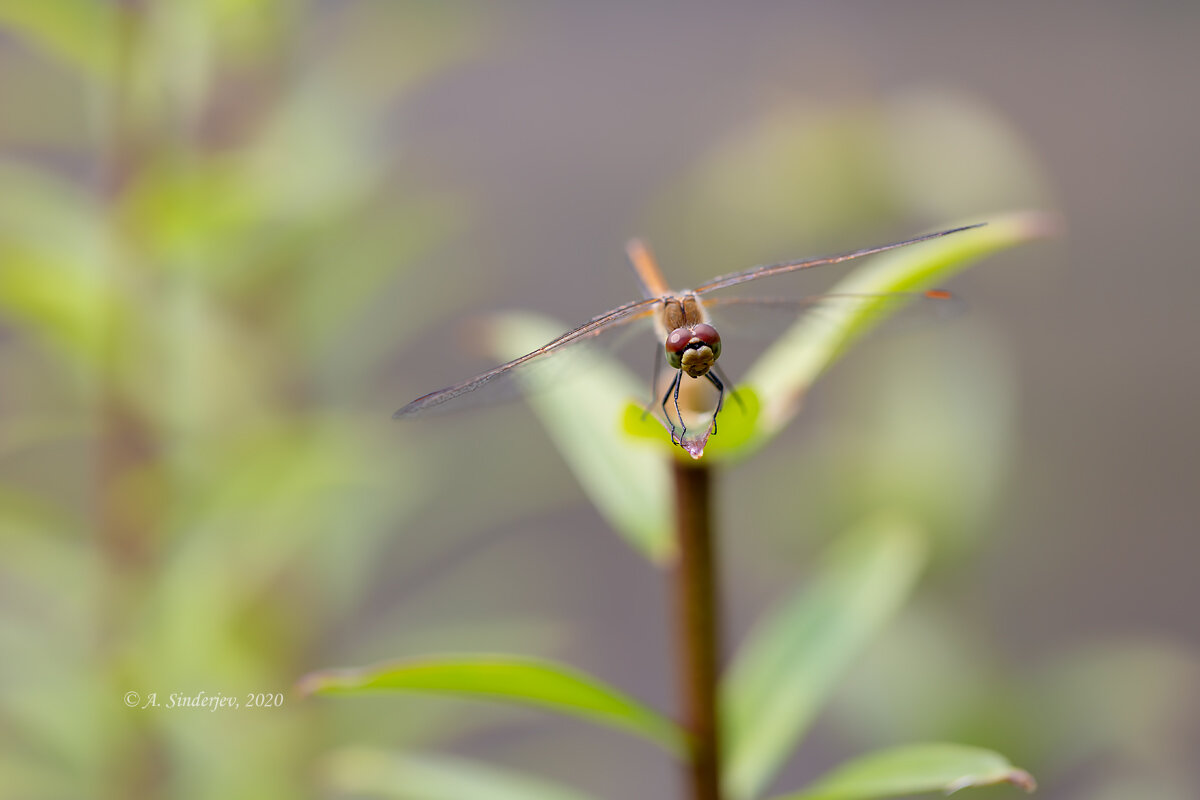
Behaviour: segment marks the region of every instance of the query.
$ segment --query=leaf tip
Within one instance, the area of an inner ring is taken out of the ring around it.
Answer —
[[[1024,770],[1014,768],[1008,777],[1007,782],[1021,789],[1027,793],[1033,793],[1037,788],[1037,783],[1035,778],[1028,772]]]
[[[1012,767],[999,776],[986,780],[980,780],[979,776],[966,776],[946,786],[944,794],[948,796],[967,788],[1000,784],[1006,783],[1021,789],[1027,793],[1033,793],[1037,788],[1037,783],[1034,777],[1028,772],[1018,768]]]
[[[294,687],[300,696],[306,698],[319,693],[337,680],[336,670],[320,670],[303,675],[295,682]]]
[[[1007,218],[1022,235],[1026,240],[1043,239],[1060,237],[1065,233],[1066,227],[1065,220],[1057,213],[1045,211],[1026,210],[1011,213]],[[1002,219],[998,222],[1003,225],[1006,220]]]

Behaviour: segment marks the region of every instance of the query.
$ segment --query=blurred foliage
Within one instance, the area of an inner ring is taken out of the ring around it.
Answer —
[[[906,796],[937,791],[948,795],[967,788],[1009,784],[1031,792],[1037,787],[1031,776],[990,751],[958,745],[932,743],[899,747],[852,760],[801,793],[779,797],[774,800],[869,800],[873,798]]]
[[[0,538],[0,637],[5,655],[0,703],[0,797],[301,797],[313,793],[317,757],[348,732],[348,714],[300,700],[289,687],[327,639],[368,604],[378,556],[423,502],[416,453],[375,433],[387,417],[374,411],[385,359],[422,321],[445,312],[448,294],[405,292],[402,280],[456,223],[442,197],[411,180],[396,127],[412,90],[467,52],[476,25],[447,8],[403,3],[236,2],[104,3],[0,3],[0,94],[10,111],[0,122],[0,350],[6,387],[0,408]],[[352,726],[356,739],[370,741],[373,730],[430,740],[473,723],[430,722],[414,712],[403,725],[371,720]],[[233,696],[240,711],[125,707],[127,691],[166,707],[171,693]],[[495,633],[537,644],[547,630],[501,624]],[[283,708],[246,708],[249,697],[283,693]]]
[[[329,784],[349,793],[374,797],[395,797],[407,800],[553,800],[589,800],[588,796],[571,788],[460,758],[411,753],[399,754],[348,747],[329,759],[325,767]]]
[[[669,563],[676,549],[672,536],[668,464],[659,447],[637,446],[618,427],[627,398],[641,394],[641,388],[626,370],[599,354],[590,352],[576,355],[587,361],[587,370],[569,376],[567,381],[553,380],[544,368],[532,370],[524,376],[531,404],[590,499],[615,529],[643,554],[658,565]],[[563,326],[526,315],[508,315],[497,318],[492,326],[495,357],[504,363],[536,349],[562,332]],[[656,441],[661,441],[661,429],[655,424]]]
[[[422,268],[468,218],[458,199],[421,183],[405,156],[403,130],[413,92],[480,48],[483,15],[459,6],[378,0],[182,0],[170,3],[0,0],[0,248],[0,653],[0,797],[305,797],[328,791],[393,796],[418,783],[435,796],[581,797],[575,790],[453,757],[411,753],[454,743],[507,717],[497,711],[405,701],[403,713],[301,700],[287,687],[322,658],[359,663],[409,652],[471,646],[531,652],[555,649],[560,622],[542,609],[525,614],[490,601],[460,621],[462,597],[526,580],[538,568],[523,558],[500,578],[465,563],[435,591],[419,581],[430,565],[452,560],[474,533],[548,500],[515,493],[493,470],[490,481],[464,479],[450,455],[477,445],[470,422],[435,443],[408,429],[378,430],[398,397],[391,360],[414,335],[484,288],[448,285]],[[959,600],[935,593],[990,534],[1013,435],[1017,388],[999,326],[978,319],[954,321],[953,330],[879,337],[846,362],[805,407],[802,449],[786,436],[729,478],[727,522],[740,533],[727,576],[741,603],[759,606],[790,590],[820,544],[882,509],[902,509],[928,532],[933,585],[851,671],[829,717],[858,750],[922,738],[954,738],[1009,753],[1063,797],[1196,797],[1178,735],[1200,684],[1194,656],[1152,643],[1108,643],[1027,668],[957,616]],[[969,96],[922,88],[871,103],[822,107],[795,99],[754,118],[661,190],[647,211],[652,237],[703,278],[719,270],[860,244],[884,230],[906,232],[951,219],[989,217],[1000,209],[1054,205],[1036,162],[1002,120]],[[283,708],[205,711],[126,708],[126,692],[166,704],[168,695],[285,693]],[[651,519],[635,544],[662,557],[661,519]],[[436,515],[438,536],[420,535],[425,514]],[[421,591],[455,602],[405,603]],[[473,503],[459,502],[460,483],[471,483]],[[591,481],[590,497],[613,493]]]
[[[1012,208],[1054,208],[1053,197],[1033,156],[1003,120],[970,96],[936,88],[914,88],[872,103],[815,106],[799,100],[781,104],[734,130],[700,163],[663,188],[649,209],[654,239],[675,251],[668,261],[704,271],[681,279],[685,284],[735,267],[795,258],[807,253],[857,248],[879,239],[879,231],[890,227],[904,234],[951,220],[985,219]]]
[[[728,764],[725,779],[732,798],[757,798],[802,739],[837,682],[869,642],[905,602],[924,564],[927,548],[923,529],[901,513],[880,513],[844,536],[814,579],[757,623],[739,649],[721,684]]]

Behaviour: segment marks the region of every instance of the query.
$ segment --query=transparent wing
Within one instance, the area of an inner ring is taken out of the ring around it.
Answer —
[[[511,379],[519,373],[545,365],[555,356],[575,345],[595,340],[617,331],[625,330],[632,323],[650,318],[656,311],[661,302],[657,297],[630,302],[596,317],[527,354],[467,380],[425,395],[409,403],[394,413],[392,418],[397,419],[424,412],[475,392],[486,385],[511,385]]]
[[[653,297],[628,303],[596,317],[530,353],[465,381],[418,398],[395,412],[394,418],[407,417],[445,404],[472,393],[493,382],[508,382],[503,379],[514,373],[546,362],[550,356],[578,343],[590,340],[654,314],[662,300]],[[980,226],[972,225],[950,229],[876,247],[866,248],[832,256],[761,266],[718,277],[693,290],[697,296],[762,278],[829,264],[834,264],[952,234]],[[760,300],[704,298],[705,306],[714,307],[758,304],[759,308],[786,308],[789,304],[798,312],[808,309],[819,309],[823,303],[836,302],[836,296],[825,296],[795,300]],[[636,267],[640,260],[652,264],[653,260],[648,251],[634,245],[630,255]],[[905,298],[903,294],[889,296],[889,302]],[[877,303],[881,297],[875,296],[870,300]]]
[[[848,313],[867,313],[885,316],[900,315],[892,323],[904,320],[912,322],[952,316],[963,307],[957,297],[942,289],[922,292],[862,293],[832,293],[793,298],[769,297],[710,297],[705,299],[704,304],[724,343],[721,361],[730,374],[738,375],[761,354],[766,344],[775,341],[802,316],[815,319],[818,323],[825,318],[833,326]]]
[[[903,291],[883,293],[825,293],[794,298],[770,296],[752,297],[709,297],[704,300],[704,307],[708,310],[723,336],[728,332],[737,336],[748,336],[754,339],[772,338],[779,333],[778,326],[790,324],[803,314],[823,314],[831,311],[867,308],[878,309],[880,313],[894,313],[899,307],[913,305],[913,316],[941,315],[953,307],[961,305],[961,299],[942,288],[923,291]]]
[[[783,274],[814,267],[839,263],[945,236],[982,226],[987,223],[980,223],[936,232],[893,243],[851,251],[837,255],[759,266],[715,278],[692,290],[697,296],[773,275]]]

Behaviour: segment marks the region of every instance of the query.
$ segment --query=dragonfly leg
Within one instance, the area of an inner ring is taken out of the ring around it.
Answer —
[[[672,383],[668,387],[662,398],[661,407],[665,418],[670,428],[670,432],[673,444],[680,444],[676,439],[675,432],[676,427],[669,414],[667,407],[667,403],[674,391],[675,398],[675,406],[678,415],[678,388],[682,372],[677,372]],[[681,426],[683,424],[681,416],[679,418]]]
[[[681,370],[676,375],[674,382],[673,400],[674,406],[681,429],[678,444],[682,444],[686,436],[687,429],[686,424],[682,417],[679,402],[679,393],[683,375]]]
[[[720,378],[724,385],[728,386],[729,392],[732,397],[737,403],[741,410],[745,412],[745,406],[740,396],[736,386],[720,368],[718,365],[714,364],[711,369],[716,372],[718,377]]]
[[[717,417],[722,409],[725,392],[725,387],[721,380],[709,370],[704,376],[718,389],[718,395],[717,406],[713,413],[710,425],[710,434],[716,434],[716,423]]]

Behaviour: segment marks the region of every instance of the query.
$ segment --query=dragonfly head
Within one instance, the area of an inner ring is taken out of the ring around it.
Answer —
[[[666,339],[665,348],[668,360],[672,368],[681,370],[693,378],[699,378],[705,375],[714,364],[721,352],[721,339],[715,328],[705,323],[701,323],[690,327],[680,327],[673,330]]]

